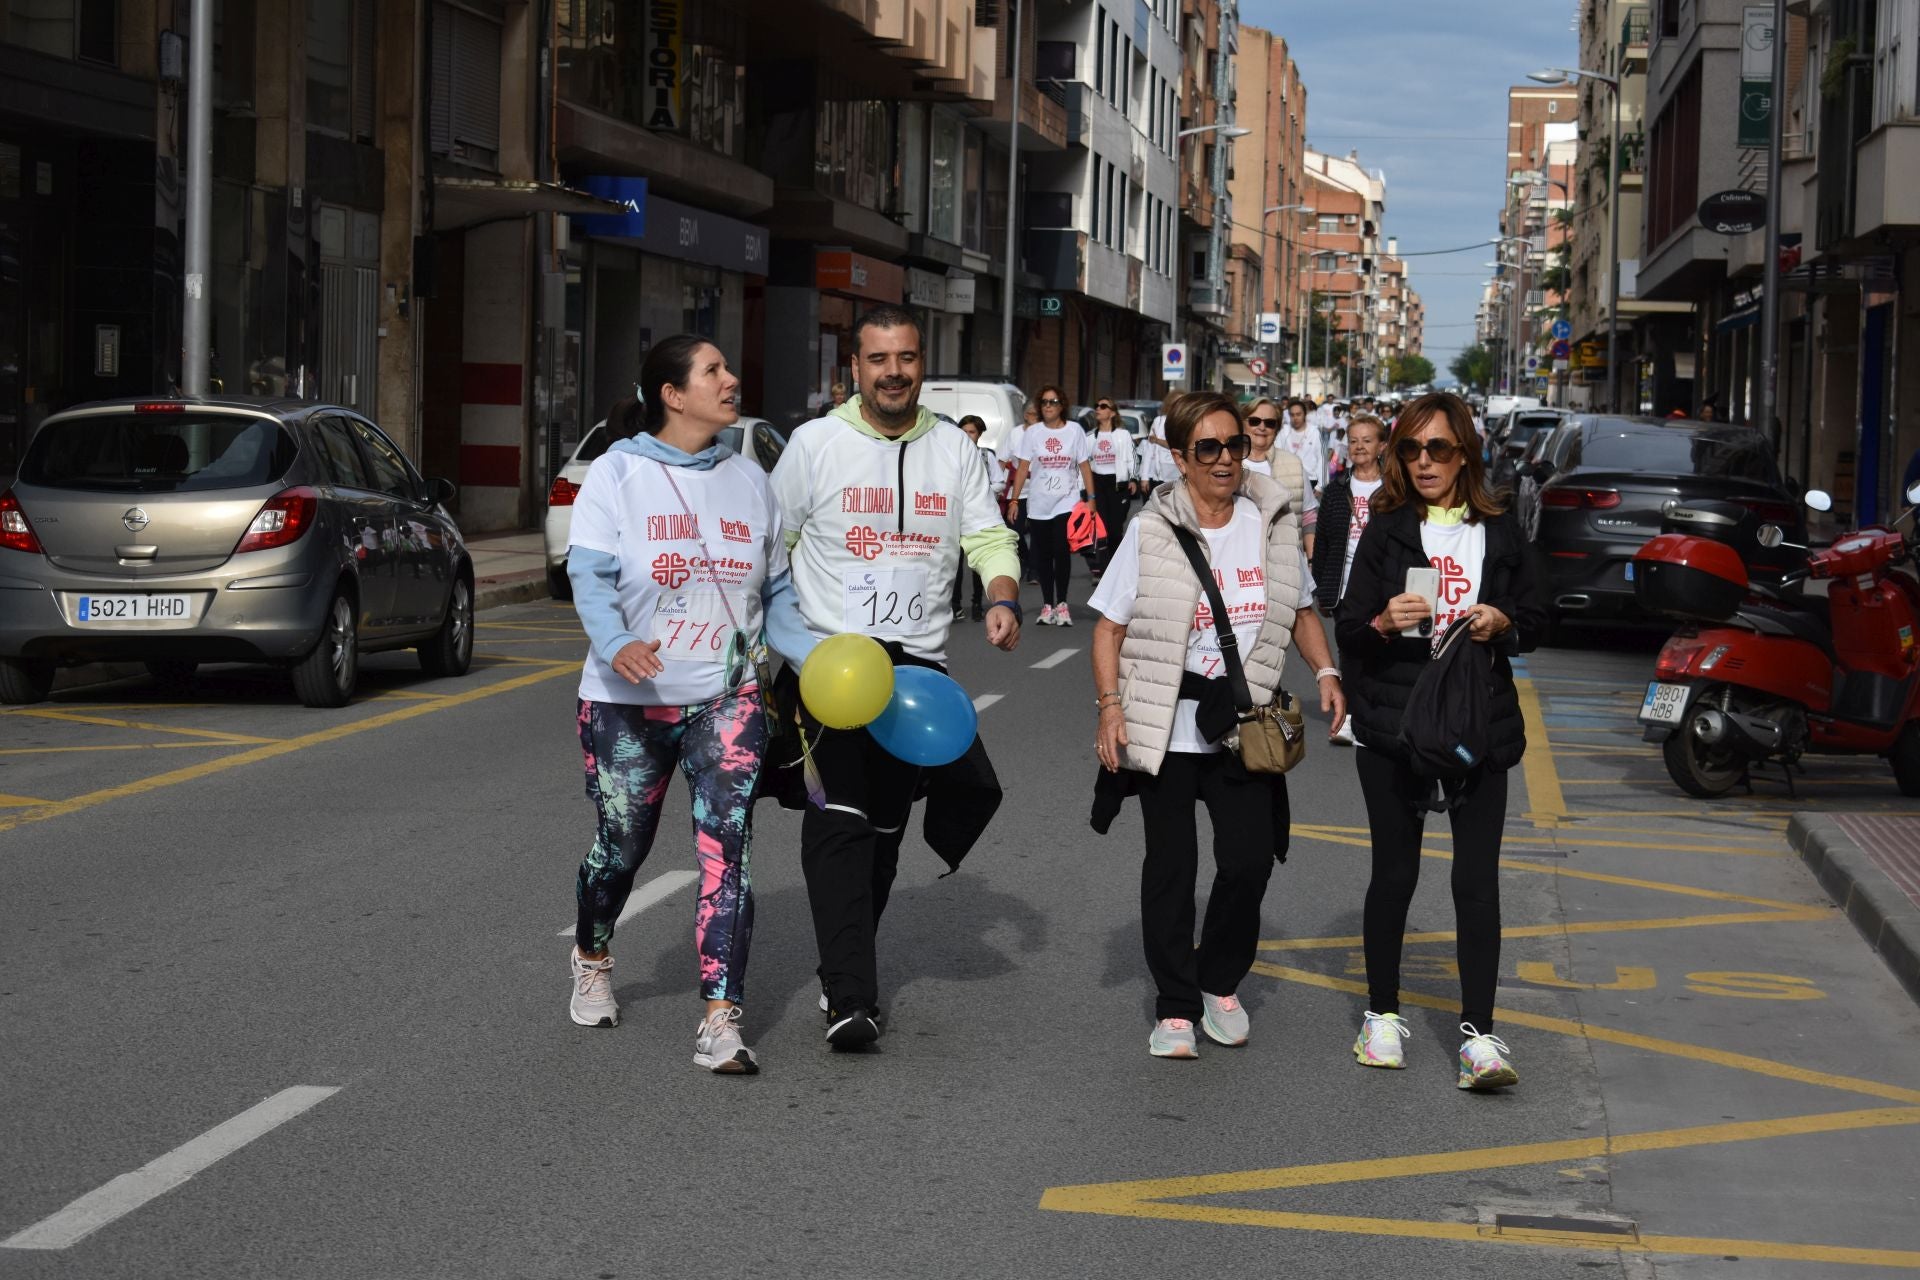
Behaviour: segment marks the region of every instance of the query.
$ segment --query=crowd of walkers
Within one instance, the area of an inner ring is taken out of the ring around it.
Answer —
[[[1498,862],[1510,771],[1526,748],[1509,657],[1532,647],[1544,623],[1525,540],[1486,483],[1475,423],[1463,400],[1437,392],[1398,406],[1175,394],[1138,435],[1109,397],[1081,424],[1058,387],[1042,387],[998,452],[985,446],[982,420],[943,421],[919,405],[922,335],[912,312],[883,306],[860,318],[853,335],[853,395],[795,431],[770,477],[720,440],[738,416],[739,380],[712,342],[684,335],[655,344],[642,365],[630,433],[594,463],[575,504],[568,571],[589,643],[576,716],[597,835],[577,874],[570,1017],[585,1027],[617,1026],[611,945],[677,767],[689,784],[699,876],[694,935],[701,999],[694,1062],[715,1073],[757,1072],[742,1013],[754,917],[751,860],[754,802],[766,796],[801,811],[801,859],[815,932],[826,1042],[838,1050],[869,1045],[883,1033],[876,941],[914,803],[926,799],[926,842],[955,868],[991,821],[1002,794],[982,740],[951,764],[926,769],[888,753],[870,732],[821,724],[800,696],[797,673],[822,641],[850,632],[877,639],[894,666],[945,669],[951,625],[972,616],[994,648],[1013,650],[1022,632],[1021,579],[1040,587],[1042,625],[1074,626],[1068,592],[1076,549],[1092,573],[1098,830],[1137,796],[1145,835],[1140,891],[1142,942],[1157,1004],[1148,1049],[1157,1058],[1197,1058],[1202,1042],[1244,1046],[1253,1030],[1239,991],[1257,956],[1262,896],[1291,835],[1286,773],[1304,745],[1303,717],[1284,679],[1296,651],[1335,744],[1350,748],[1371,831],[1372,871],[1361,912],[1368,995],[1353,1051],[1362,1066],[1401,1068],[1411,1029],[1399,1013],[1400,957],[1429,812],[1449,820],[1461,1002],[1458,1086],[1486,1090],[1516,1083],[1511,1051],[1492,1033],[1500,941]],[[1435,682],[1478,664],[1487,742],[1468,767],[1436,771],[1414,740]],[[1197,922],[1200,808],[1210,817],[1215,876]]]

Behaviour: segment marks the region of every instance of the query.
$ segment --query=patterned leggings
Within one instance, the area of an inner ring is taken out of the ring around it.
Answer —
[[[703,999],[741,1001],[754,919],[750,875],[751,805],[768,738],[758,687],[750,687],[696,707],[642,706],[579,700],[578,725],[585,763],[585,791],[598,810],[598,836],[578,872],[576,939],[583,952],[606,951],[639,869],[651,849],[671,771],[677,762],[691,789],[696,850],[701,873],[694,925]]]

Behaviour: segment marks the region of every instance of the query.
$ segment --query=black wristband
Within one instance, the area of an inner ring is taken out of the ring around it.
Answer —
[[[1005,607],[1013,611],[1017,622],[1024,624],[1024,614],[1020,603],[1016,600],[997,600],[990,603],[988,608]]]

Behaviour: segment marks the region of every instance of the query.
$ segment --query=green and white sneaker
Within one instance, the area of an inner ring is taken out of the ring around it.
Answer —
[[[1518,1079],[1517,1073],[1508,1058],[1510,1051],[1505,1043],[1493,1035],[1480,1033],[1472,1024],[1462,1023],[1459,1030],[1467,1037],[1459,1051],[1459,1072],[1457,1087],[1463,1090],[1489,1090],[1515,1085]]]
[[[1248,1041],[1250,1033],[1250,1019],[1244,1007],[1234,995],[1218,996],[1203,993],[1203,1017],[1200,1026],[1210,1040],[1229,1048],[1244,1046]]]
[[[1355,1060],[1364,1066],[1399,1069],[1405,1068],[1403,1043],[1411,1034],[1410,1028],[1396,1012],[1383,1015],[1368,1011],[1364,1016],[1362,1027],[1353,1047]]]
[[[1155,1057],[1179,1059],[1197,1059],[1199,1056],[1193,1021],[1174,1017],[1159,1020],[1150,1036],[1149,1045],[1150,1053]]]

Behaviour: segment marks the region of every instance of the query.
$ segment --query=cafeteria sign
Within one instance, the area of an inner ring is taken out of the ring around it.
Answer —
[[[1730,189],[1711,196],[1702,202],[1698,210],[1699,223],[1708,231],[1724,235],[1744,235],[1758,230],[1765,225],[1766,197],[1754,192]]]
[[[681,81],[683,0],[650,0],[646,25],[644,110],[646,128],[663,130],[679,130],[683,111]]]

